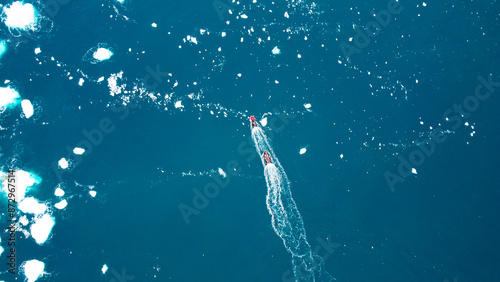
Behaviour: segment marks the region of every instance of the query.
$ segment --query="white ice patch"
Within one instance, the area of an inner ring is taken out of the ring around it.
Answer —
[[[32,103],[31,104],[30,100],[25,99],[21,101],[21,106],[24,114],[27,119],[28,117],[28,119],[33,115],[34,111]]]
[[[58,187],[58,188],[55,189],[54,195],[60,197],[62,197],[65,193],[63,189],[62,191],[62,189]]]
[[[84,79],[82,78],[80,78],[78,84],[80,86],[82,86],[84,82]]]
[[[23,263],[21,266],[22,271],[26,278],[28,282],[33,282],[37,280],[38,278],[43,277],[45,264],[42,262],[35,259],[34,260],[30,260]]]
[[[93,54],[93,58],[99,61],[102,61],[110,59],[110,57],[114,54],[108,49],[104,48],[100,47],[102,48],[98,48]]]
[[[265,117],[259,121],[262,126],[265,127],[267,124],[267,117]]]
[[[277,55],[281,54],[281,50],[276,46],[272,49],[272,53],[273,55]]]
[[[38,47],[34,50],[35,54],[37,54],[41,53],[41,49]]]
[[[96,195],[96,191],[89,191],[89,193],[91,197],[95,197]]]
[[[104,275],[107,271],[108,269],[108,266],[105,264],[103,265],[101,270]]]
[[[44,243],[48,238],[55,223],[54,218],[47,214],[44,214],[42,217],[36,218],[34,223],[31,225],[30,230],[31,236],[35,239],[36,243],[40,245]]]
[[[85,149],[77,147],[76,146],[73,150],[73,153],[77,155],[82,155],[85,151]]]
[[[61,169],[65,169],[68,168],[68,163],[66,159],[65,158],[61,158],[58,162],[58,164]]]
[[[417,170],[414,168],[412,168],[412,172],[413,174],[417,174]]]
[[[16,172],[16,177],[18,182],[17,185],[16,189],[17,197],[19,201],[23,200],[27,191],[29,187],[33,186],[34,184],[39,182],[31,175],[31,174],[25,171],[21,170]],[[3,190],[6,194],[7,192],[7,182],[6,177],[3,182]]]
[[[344,155],[342,154],[340,154],[340,158],[343,159]]]
[[[4,7],[3,12],[4,16],[1,18],[5,18],[4,22],[8,27],[12,28],[27,29],[34,25],[36,21],[36,11],[33,5],[28,3],[24,3],[20,1],[16,1],[10,5]]]
[[[176,101],[174,106],[176,107],[174,108],[181,108],[185,107],[182,105],[182,101],[178,100],[180,101]]]
[[[0,108],[4,108],[12,104],[16,104],[18,99],[20,98],[20,97],[19,93],[15,90],[9,87],[0,87]]]
[[[305,105],[304,103],[304,107],[307,109],[310,109],[311,108],[311,104],[310,103],[306,103]]]
[[[189,35],[186,37],[187,41],[188,41],[194,44],[198,44],[197,40],[196,38]]]
[[[299,152],[300,155],[301,153],[301,155],[306,153],[307,149],[308,148],[303,147],[305,148],[301,148]]]
[[[157,26],[157,24],[156,23],[152,23],[151,27],[152,26],[154,28],[158,27]]]
[[[0,40],[0,59],[6,51],[7,49],[7,45],[5,41],[6,40]]]
[[[18,206],[19,210],[20,210],[24,213],[38,214],[42,214],[47,210],[47,206],[44,204],[39,203],[35,198],[31,197],[27,197],[20,202]]]
[[[54,203],[54,207],[56,207],[58,209],[64,209],[67,205],[68,204],[66,200],[65,199],[61,201],[55,204]]]
[[[226,174],[222,168],[218,168],[218,171],[220,175],[224,178],[226,178]]]

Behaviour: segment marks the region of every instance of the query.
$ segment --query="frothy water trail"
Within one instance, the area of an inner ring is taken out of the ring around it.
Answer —
[[[261,157],[265,150],[270,154],[272,163],[266,164],[263,158],[261,158],[264,168],[264,173],[268,190],[266,199],[268,210],[271,216],[273,228],[278,236],[282,239],[285,247],[292,256],[293,271],[296,281],[331,281],[335,280],[324,268],[324,263],[321,257],[313,254],[311,247],[307,240],[303,220],[292,197],[290,182],[272,149],[263,130],[259,127],[252,128],[252,136],[258,152]]]

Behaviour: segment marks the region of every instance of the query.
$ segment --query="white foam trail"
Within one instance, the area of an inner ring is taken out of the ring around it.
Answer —
[[[272,162],[266,165],[262,157],[261,160],[264,167],[264,171],[268,192],[266,200],[268,209],[272,219],[272,226],[276,233],[283,241],[285,247],[292,256],[292,261],[295,278],[298,281],[331,281],[335,280],[324,268],[324,263],[321,258],[313,253],[311,247],[307,241],[303,220],[292,197],[290,181],[271,147],[263,130],[258,127],[252,128],[252,136],[258,152],[261,157],[265,150],[270,154]]]

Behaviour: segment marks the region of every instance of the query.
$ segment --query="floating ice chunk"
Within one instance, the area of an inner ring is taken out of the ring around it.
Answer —
[[[1,255],[2,254],[4,250],[3,247],[0,246],[0,257]]]
[[[66,169],[68,167],[68,163],[66,159],[65,158],[61,158],[58,162],[59,167],[63,169]]]
[[[84,82],[84,79],[82,78],[80,78],[78,84],[80,86],[82,86]]]
[[[423,6],[426,7],[427,6],[426,2],[423,2]]]
[[[155,27],[156,29],[157,25],[156,23],[152,23],[151,25],[154,29]]]
[[[222,168],[218,168],[218,171],[220,175],[224,178],[226,177],[226,174]]]
[[[28,119],[33,115],[34,111],[33,107],[31,103],[28,99],[25,99],[21,101],[21,106],[24,114],[27,119],[28,117]]]
[[[124,2],[124,0],[116,0],[120,3],[123,4]]]
[[[296,56],[300,59],[301,58],[301,54],[299,54]]]
[[[221,34],[221,37],[225,37],[226,36],[226,32],[223,31]]]
[[[26,171],[21,170],[16,172],[17,184],[16,191],[18,200],[20,201],[25,198],[25,194],[29,187],[33,186],[34,184],[39,182],[36,178]],[[7,188],[6,181],[4,181],[3,186],[3,190],[6,194],[7,192]]]
[[[114,54],[108,49],[104,48],[100,47],[102,48],[98,48],[93,54],[93,58],[99,61],[109,60],[108,59]]]
[[[23,263],[21,266],[22,271],[26,278],[28,282],[33,282],[37,280],[38,278],[43,277],[45,264],[42,262],[35,259],[34,260],[30,260]]]
[[[342,154],[340,154],[340,158],[343,159],[344,155]]]
[[[63,209],[67,206],[67,202],[65,199],[61,201],[55,204],[54,203],[54,207],[56,207],[58,209]]]
[[[44,243],[48,238],[55,223],[54,218],[53,218],[48,214],[44,214],[41,218],[36,218],[34,223],[31,226],[30,230],[31,236],[35,239],[36,243],[40,245]]]
[[[103,265],[101,270],[104,275],[107,271],[108,269],[108,266],[105,264]]]
[[[272,53],[273,55],[277,55],[281,54],[281,50],[276,46],[272,49]]]
[[[89,192],[89,193],[91,197],[95,197],[96,195],[96,191],[92,191],[94,190],[90,191]]]
[[[178,101],[176,101],[174,106],[176,107],[174,108],[181,108],[185,107],[182,105],[182,101],[180,100]]]
[[[0,40],[0,58],[1,58],[7,49],[7,45],[5,41],[6,40]]]
[[[0,108],[4,108],[10,105],[18,103],[17,101],[20,97],[19,93],[15,90],[9,87],[0,87]]]
[[[259,121],[262,126],[265,127],[267,124],[267,117],[265,117]]]
[[[306,103],[305,105],[304,103],[304,107],[307,109],[310,109],[311,108],[311,104],[310,103]]]
[[[41,53],[41,49],[38,47],[34,50],[35,54],[37,54]]]
[[[25,198],[19,203],[18,208],[24,213],[38,214],[42,214],[47,210],[47,206],[44,204],[39,203],[35,198],[31,197],[26,197],[28,198]]]
[[[77,147],[76,146],[73,150],[73,153],[77,155],[82,155],[85,151],[85,149]]]
[[[246,19],[249,17],[245,14],[243,14],[242,13],[241,18]]]
[[[10,5],[4,7],[3,12],[5,16],[5,20],[4,23],[9,27],[13,28],[26,29],[30,27],[35,24],[36,20],[36,11],[33,5],[28,3],[24,3],[20,1],[16,1]]]
[[[54,195],[60,197],[61,197],[65,194],[64,190],[60,189],[62,188],[57,187],[55,190]]]
[[[195,44],[198,44],[197,39],[194,37],[192,37],[188,35],[186,38],[187,40],[188,41]]]
[[[289,15],[287,11],[286,11],[284,15],[285,18],[289,18]]]
[[[304,147],[300,149],[299,154],[301,154],[301,155],[306,153],[307,149],[307,148]]]
[[[104,77],[100,77],[97,81],[98,83],[104,81]]]
[[[413,169],[411,170],[413,174],[417,174],[417,170],[415,168],[411,168]]]

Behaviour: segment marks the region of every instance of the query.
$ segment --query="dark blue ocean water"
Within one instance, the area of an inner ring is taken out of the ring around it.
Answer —
[[[45,275],[38,281],[293,281],[291,258],[273,229],[266,205],[267,189],[262,167],[250,140],[249,115],[267,119],[266,131],[292,185],[293,196],[304,221],[310,246],[324,257],[325,269],[339,281],[499,281],[500,188],[498,114],[500,85],[498,28],[500,9],[496,1],[444,3],[400,1],[399,8],[379,34],[356,46],[356,33],[374,19],[372,12],[388,11],[391,1],[307,2],[263,1],[233,3],[205,1],[69,1],[49,2],[44,17],[54,25],[14,38],[2,23],[2,35],[9,48],[0,60],[0,81],[8,80],[21,96],[35,104],[35,116],[22,119],[20,106],[4,110],[0,115],[2,172],[12,167],[29,171],[43,180],[27,193],[50,206],[56,222],[49,240],[41,246],[20,233],[17,251],[19,262],[35,259],[45,262]],[[114,52],[110,60],[93,64],[83,59],[87,52],[101,43]],[[106,79],[123,70],[123,77],[116,82],[130,92],[112,95]],[[59,185],[65,190],[68,206],[62,210],[55,209],[54,189]],[[209,183],[217,183],[218,190],[212,197],[196,196]],[[87,143],[86,154],[78,158],[67,150]],[[64,157],[72,161],[69,170],[57,169],[57,161]],[[341,48],[343,42],[359,50],[346,58]],[[429,138],[432,150],[426,153],[416,144]],[[113,130],[103,134],[99,123],[108,121]],[[185,217],[181,211],[186,205],[197,211]],[[89,184],[98,193],[95,198],[88,196]],[[12,274],[4,273],[0,279],[14,282]],[[188,35],[197,39],[197,44],[183,41]],[[83,131],[95,133],[96,144]],[[4,225],[5,198],[0,205]],[[227,164],[236,164],[237,172],[232,173]],[[100,270],[105,263],[110,268],[105,275]],[[271,53],[275,46],[282,51],[278,56]],[[225,170],[226,178],[219,176],[218,168]],[[127,106],[118,107],[122,100],[128,101]],[[77,82],[81,76],[85,81],[81,87]],[[141,94],[139,88],[157,98]],[[30,2],[40,9],[42,2]],[[173,106],[181,100],[183,108]],[[7,237],[2,233],[2,247]]]

